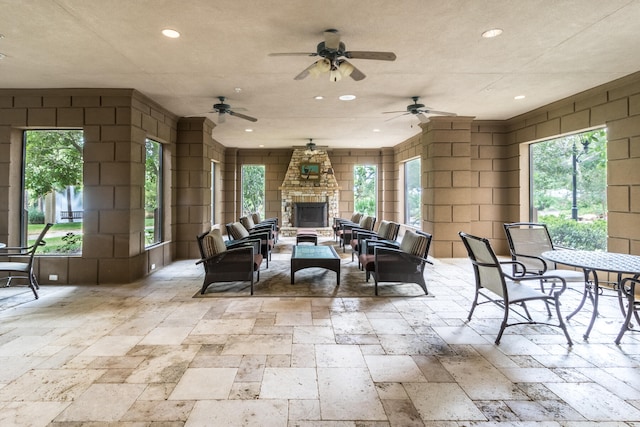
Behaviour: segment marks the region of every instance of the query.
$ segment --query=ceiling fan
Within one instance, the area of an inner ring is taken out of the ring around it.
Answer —
[[[322,58],[312,64],[296,76],[294,80],[301,80],[305,78],[310,74],[316,77],[323,73],[330,73],[330,80],[336,82],[348,76],[357,81],[364,79],[367,76],[343,58],[356,59],[366,59],[392,61],[396,60],[396,55],[392,52],[356,51],[347,51],[345,44],[341,41],[339,32],[335,29],[328,29],[324,31],[324,40],[318,44],[315,53],[270,53],[269,56],[318,56]]]
[[[394,117],[388,120],[392,120],[398,117],[410,114],[416,115],[421,123],[428,123],[429,119],[426,115],[456,116],[458,114],[447,112],[434,110],[429,107],[425,107],[425,104],[418,103],[419,98],[420,97],[416,96],[411,97],[414,103],[407,106],[406,108],[406,112],[402,111],[395,111],[383,112],[383,114],[394,114],[403,113],[398,116]]]
[[[213,109],[210,113],[218,113],[218,123],[224,123],[225,121],[226,114],[244,119],[255,123],[259,119],[245,115],[232,110],[230,105],[225,103],[225,97],[219,96],[218,98],[220,102],[213,105]]]

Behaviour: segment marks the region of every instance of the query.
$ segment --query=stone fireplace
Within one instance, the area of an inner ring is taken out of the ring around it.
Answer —
[[[314,228],[322,235],[332,235],[332,218],[339,216],[338,204],[339,200],[339,188],[334,174],[326,172],[333,170],[326,150],[317,148],[313,150],[302,148],[296,148],[293,153],[283,182],[280,188],[282,205],[281,212],[281,225],[280,229],[283,236],[292,236],[296,234],[297,228]]]

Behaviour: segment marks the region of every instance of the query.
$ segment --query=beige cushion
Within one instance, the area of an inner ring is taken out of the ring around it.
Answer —
[[[252,217],[250,216],[244,216],[240,218],[240,221],[244,227],[248,230],[250,230],[254,228],[255,226],[255,222],[254,222]]]
[[[359,226],[364,229],[368,230],[372,230],[374,218],[370,216],[365,215],[360,219]]]
[[[238,240],[246,237],[249,236],[249,233],[245,227],[239,222],[233,222],[229,228],[229,232],[234,240]]]
[[[351,222],[358,223],[359,223],[360,219],[362,218],[362,214],[358,212],[357,212],[353,214],[351,218]]]
[[[203,248],[204,253],[206,258],[216,255],[227,250],[223,237],[219,229],[214,229],[204,237],[202,242]]]
[[[397,231],[399,227],[399,224],[394,222],[387,222],[386,226],[383,231],[383,223],[386,221],[382,221],[379,230],[378,235],[383,239],[391,240],[397,237]]]
[[[250,215],[255,225],[261,222],[260,217],[258,213],[254,213]]]
[[[419,257],[423,257],[427,248],[428,240],[425,236],[422,236],[416,233],[411,230],[407,230],[404,235],[399,248],[403,251]]]

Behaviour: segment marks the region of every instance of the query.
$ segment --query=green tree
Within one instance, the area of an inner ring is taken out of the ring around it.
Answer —
[[[248,215],[257,212],[263,219],[265,216],[265,165],[242,165],[242,209],[243,215]]]
[[[79,130],[51,130],[49,131],[26,131],[25,166],[25,189],[29,192],[31,201],[35,201],[51,192],[67,190],[68,211],[72,210],[71,205],[70,186],[82,186],[83,156],[83,132]]]
[[[376,193],[377,167],[374,165],[354,165],[354,203],[356,211],[369,215],[375,215],[376,209]]]

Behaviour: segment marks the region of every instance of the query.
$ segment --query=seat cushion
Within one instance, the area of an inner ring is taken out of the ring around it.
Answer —
[[[407,253],[420,257],[425,257],[425,252],[427,248],[428,244],[428,239],[424,236],[419,235],[411,230],[407,230],[404,235],[400,245],[399,249]]]
[[[203,250],[206,258],[216,255],[227,250],[223,237],[219,229],[214,229],[204,237],[202,241]]]

